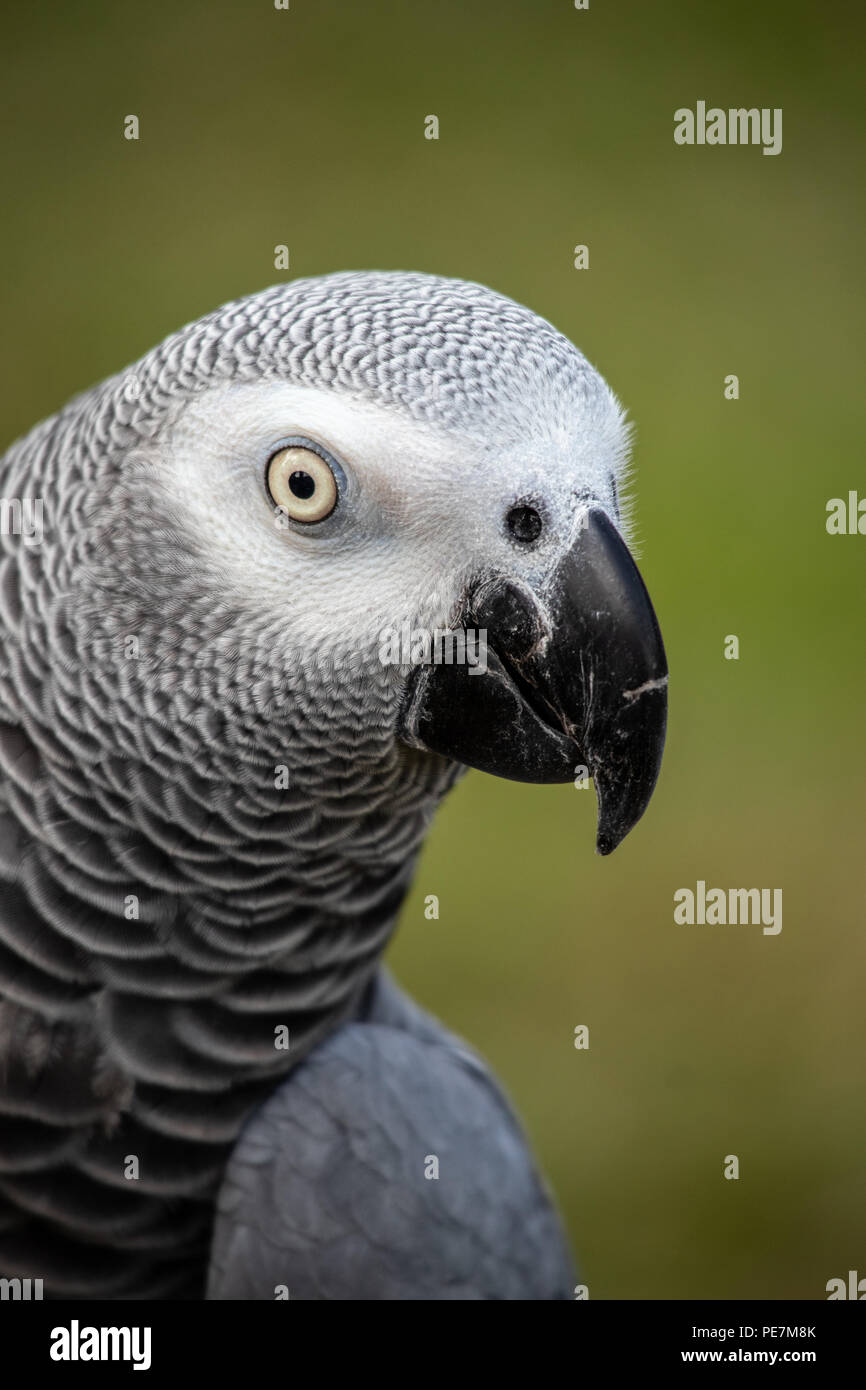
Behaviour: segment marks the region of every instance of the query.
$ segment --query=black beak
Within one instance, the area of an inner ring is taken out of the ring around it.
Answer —
[[[604,855],[613,851],[645,811],[657,780],[665,738],[668,675],[664,647],[653,607],[636,565],[618,532],[601,509],[590,509],[577,540],[537,595],[521,582],[502,576],[487,577],[469,587],[462,616],[468,660],[453,664],[435,663],[418,667],[409,682],[401,729],[403,740],[489,773],[519,781],[554,784],[573,780],[587,767],[595,786],[598,803],[597,850]]]

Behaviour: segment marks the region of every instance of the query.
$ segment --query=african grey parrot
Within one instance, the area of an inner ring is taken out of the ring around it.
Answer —
[[[287,283],[229,304],[178,332],[130,368],[77,398],[6,452],[0,481],[7,522],[42,513],[43,527],[6,524],[0,555],[0,1274],[42,1280],[50,1298],[552,1299],[573,1297],[573,1272],[553,1208],[508,1105],[480,1061],[383,977],[380,964],[434,810],[467,766],[516,780],[556,784],[589,767],[599,802],[598,850],[608,854],[643,814],[657,777],[664,736],[667,670],[656,617],[626,543],[618,493],[629,442],[622,411],[610,389],[570,342],[529,310],[476,284],[406,273],[347,273]],[[383,633],[473,632],[484,661],[383,656]]]

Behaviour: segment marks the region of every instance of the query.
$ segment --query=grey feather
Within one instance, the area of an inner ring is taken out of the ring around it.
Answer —
[[[313,1053],[250,1120],[231,1157],[218,1204],[208,1290],[210,1299],[377,1300],[563,1300],[573,1298],[575,1276],[555,1213],[529,1155],[524,1136],[498,1087],[476,1055],[386,983],[379,980],[361,1019],[339,1030]]]

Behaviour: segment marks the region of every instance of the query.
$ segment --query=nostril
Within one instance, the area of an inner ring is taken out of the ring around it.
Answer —
[[[509,510],[506,517],[506,525],[511,535],[518,541],[528,543],[536,540],[542,531],[542,519],[537,509],[529,505],[519,504]]]

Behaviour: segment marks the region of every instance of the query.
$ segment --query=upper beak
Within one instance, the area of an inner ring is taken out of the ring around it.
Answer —
[[[477,630],[476,664],[434,664],[418,667],[409,682],[400,733],[405,741],[492,774],[522,781],[552,783],[571,781],[583,766],[593,778],[598,802],[597,849],[603,855],[615,849],[646,809],[658,776],[665,738],[668,672],[663,643],[651,601],[630,552],[605,513],[595,507],[588,511],[577,539],[537,594],[522,583],[504,575],[487,577],[470,585],[463,606],[463,628]]]

